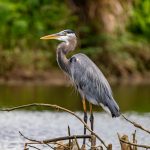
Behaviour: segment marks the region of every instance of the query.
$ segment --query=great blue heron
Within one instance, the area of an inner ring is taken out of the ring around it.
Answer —
[[[59,40],[63,42],[58,45],[56,53],[57,53],[57,61],[59,66],[65,73],[69,75],[69,76],[72,80],[76,88],[79,92],[82,98],[83,107],[84,111],[84,120],[87,124],[86,102],[85,101],[86,98],[89,101],[90,105],[90,114],[91,130],[93,130],[93,125],[94,119],[92,111],[92,104],[102,106],[102,108],[108,112],[113,116],[111,117],[116,117],[120,116],[119,106],[117,104],[114,99],[112,95],[112,92],[109,84],[103,74],[98,67],[94,64],[92,60],[87,57],[86,55],[81,53],[73,55],[71,58],[67,59],[66,55],[75,49],[77,43],[77,39],[75,34],[72,30],[68,29],[55,34],[48,35],[40,38],[43,39],[55,39]],[[86,134],[86,129],[84,126],[84,134]],[[85,140],[84,138],[83,143],[85,146]]]

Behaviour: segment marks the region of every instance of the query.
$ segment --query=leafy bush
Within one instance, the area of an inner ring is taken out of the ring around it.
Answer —
[[[136,36],[139,36],[148,40],[150,40],[150,1],[148,0],[135,0],[134,3],[132,11],[130,23],[128,28],[131,33],[132,33]]]
[[[0,28],[0,41],[1,47],[5,48],[9,48],[20,47],[23,49],[39,46],[41,46],[41,44],[39,44],[39,40],[40,36],[50,33],[51,33],[59,29],[66,28],[73,28],[75,24],[76,18],[77,17],[72,16],[70,10],[67,6],[63,1],[55,0],[12,0],[4,0],[6,1],[0,0],[0,21],[1,19]]]
[[[150,39],[150,4],[149,0],[133,0],[134,4],[131,8],[131,17],[129,20],[127,30],[122,30],[113,34],[102,32],[102,26],[98,20],[97,16],[93,16],[92,20],[84,13],[88,12],[87,6],[83,4],[83,6],[76,9],[72,4],[69,8],[69,1],[51,0],[0,0],[0,39],[0,75],[4,75],[8,72],[16,68],[19,70],[24,69],[32,71],[39,70],[46,70],[56,65],[55,56],[55,51],[49,51],[49,49],[56,49],[56,42],[45,42],[40,40],[40,37],[46,34],[57,32],[64,29],[70,28],[80,33],[78,44],[82,52],[88,54],[97,64],[101,66],[103,71],[107,74],[112,75],[113,72],[117,76],[123,76],[123,74],[131,74],[136,71],[143,72],[150,69],[149,56],[150,49],[148,44]],[[92,2],[97,6],[99,6],[98,1]],[[83,7],[86,11],[82,11]],[[84,1],[89,4],[88,1]],[[75,51],[76,54],[79,51]]]

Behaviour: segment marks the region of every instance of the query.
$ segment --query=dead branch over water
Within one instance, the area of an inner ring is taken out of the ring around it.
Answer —
[[[35,144],[44,144],[51,148],[53,147],[48,144],[53,144],[58,145],[67,149],[72,146],[72,143],[70,143],[70,147],[68,143],[68,145],[63,144],[62,142],[62,145],[59,141],[69,140],[74,139],[76,143],[77,146],[79,147],[77,140],[77,139],[81,139],[85,138],[92,139],[92,135],[73,135],[60,137],[49,139],[44,140],[40,141],[33,139],[30,138],[25,136],[24,134],[19,131],[19,132],[21,136],[29,141],[31,141],[26,143],[25,144],[25,148],[24,148],[25,150],[27,146]]]
[[[146,148],[146,149],[150,149],[150,146],[141,144],[136,144],[138,143],[134,141],[134,140],[133,138],[133,142],[130,142],[127,135],[123,135],[122,138],[118,133],[118,137],[121,145],[122,150],[137,150],[137,147]]]
[[[1,109],[0,111],[12,111],[17,109],[21,109],[21,108],[37,106],[43,107],[49,107],[64,111],[71,114],[72,115],[78,119],[91,133],[91,135],[71,135],[70,131],[70,127],[68,125],[68,136],[60,137],[49,139],[44,140],[40,141],[33,139],[29,138],[25,136],[19,131],[20,135],[24,138],[30,142],[26,143],[25,144],[24,150],[28,150],[27,146],[30,147],[37,149],[40,149],[31,145],[36,144],[44,144],[48,146],[49,148],[57,150],[79,150],[80,148],[77,139],[81,139],[86,138],[90,139],[91,143],[91,150],[103,150],[103,148],[100,144],[100,146],[96,146],[96,138],[100,141],[107,150],[112,150],[112,144],[106,145],[104,141],[101,137],[91,130],[89,126],[77,115],[73,112],[65,108],[61,107],[57,105],[48,104],[42,103],[33,103],[31,104],[23,105],[10,108]],[[134,141],[130,142],[127,135],[123,135],[122,138],[118,133],[118,138],[120,142],[121,148],[121,150],[137,150],[138,147],[141,147],[146,149],[150,149],[150,147],[149,145],[137,144],[136,136],[136,132],[134,133],[133,134],[133,140]],[[130,120],[122,114],[122,117],[127,121],[133,125],[137,128],[142,130],[150,134],[150,130],[146,129],[139,124],[135,122]],[[66,144],[62,143],[61,142],[65,140],[66,140],[70,141]],[[57,145],[57,147],[52,147],[51,144]],[[82,147],[81,149],[83,150]]]
[[[40,141],[33,139],[29,138],[24,135],[19,131],[20,135],[24,137],[24,138],[33,142],[35,142],[43,144],[47,144],[53,142],[62,141],[63,140],[76,139],[74,138],[79,139],[86,138],[90,139],[91,137],[91,135],[79,135],[65,136],[56,138],[48,139]]]
[[[138,128],[150,134],[150,131],[147,129],[146,129],[139,124],[135,122],[130,120],[122,114],[122,117],[127,121],[133,125],[137,128]]]
[[[99,137],[96,133],[92,131],[86,123],[78,116],[73,112],[65,108],[61,107],[57,105],[48,104],[42,103],[33,103],[31,104],[23,105],[15,107],[2,109],[0,110],[5,111],[13,111],[14,110],[23,108],[27,107],[36,106],[41,106],[50,107],[54,108],[58,110],[62,110],[71,114],[77,118],[80,122],[84,124],[87,129],[88,130],[94,135],[95,135],[98,140],[106,147],[104,148],[108,148],[104,141],[105,140],[101,140],[103,139]]]

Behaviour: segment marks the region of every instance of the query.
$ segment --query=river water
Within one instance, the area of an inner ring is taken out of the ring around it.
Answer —
[[[0,150],[21,150],[26,140],[19,135],[19,130],[28,137],[39,140],[47,139],[67,135],[67,128],[69,124],[71,130],[71,134],[83,134],[83,125],[74,117],[69,114],[63,112],[59,112],[42,108],[42,110],[34,108],[33,109],[25,110],[26,109],[9,112],[0,112]],[[1,107],[8,107],[30,103],[37,102],[56,104],[67,108],[74,111],[81,117],[83,117],[82,108],[80,97],[76,93],[72,87],[56,86],[31,85],[14,86],[2,85],[0,87],[0,103]],[[150,129],[150,85],[142,85],[140,86],[113,86],[114,96],[118,103],[123,113],[129,118],[141,124],[146,128]],[[131,136],[135,129],[132,125],[120,118],[113,119],[99,108],[95,107],[94,109],[95,123],[95,131],[107,144],[112,142],[113,146],[113,150],[120,150],[119,143],[117,137],[117,132],[122,135],[125,134],[129,135],[131,139]],[[137,128],[137,139],[139,144],[145,144],[150,145],[150,135],[141,131]],[[44,150],[50,149],[46,146],[40,149]],[[31,150],[34,148],[30,148]]]

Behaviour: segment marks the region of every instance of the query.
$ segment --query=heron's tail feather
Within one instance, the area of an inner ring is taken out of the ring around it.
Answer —
[[[121,113],[120,112],[118,104],[116,103],[114,99],[110,100],[110,103],[108,105],[108,107],[111,113],[112,117],[119,117]]]
[[[113,98],[111,98],[111,99],[107,97],[107,101],[104,102],[106,103],[101,104],[103,103],[99,103],[105,111],[112,115],[112,117],[119,117],[120,116],[120,112],[119,107]]]

